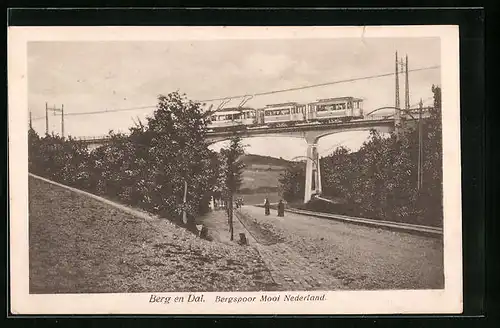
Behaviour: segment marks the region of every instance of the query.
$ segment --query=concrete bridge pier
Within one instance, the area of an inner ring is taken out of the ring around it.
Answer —
[[[317,146],[317,143],[312,143],[308,142],[306,161],[305,187],[304,200],[304,204],[311,200],[312,196],[316,194],[320,194],[322,190],[321,183],[321,174],[319,158],[319,154]]]

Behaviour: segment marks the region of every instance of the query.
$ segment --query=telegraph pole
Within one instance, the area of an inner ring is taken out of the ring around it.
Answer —
[[[186,208],[187,200],[187,193],[188,185],[186,180],[184,180],[184,187],[183,204],[183,213],[182,220],[184,224],[186,224],[188,223],[187,216]]]
[[[29,128],[32,129],[32,113],[33,112],[29,111]]]
[[[406,55],[405,58],[405,108],[408,112],[410,109],[410,103],[409,92],[409,88],[408,65],[408,55]]]
[[[423,178],[423,144],[422,123],[422,117],[423,103],[421,98],[420,100],[419,107],[418,128],[418,161],[417,166],[418,174],[417,189],[420,190],[422,186]]]
[[[46,109],[46,116],[45,114],[46,120],[46,135],[50,134],[49,133],[49,128],[48,113],[48,106],[47,101],[45,105]]]
[[[396,50],[395,57],[395,108],[396,108],[394,116],[395,118],[395,132],[397,137],[399,137],[400,129],[400,103],[399,82],[399,78],[398,74],[399,70],[398,61],[398,54]]]
[[[64,106],[62,103],[61,108],[61,131],[62,137],[64,140]]]

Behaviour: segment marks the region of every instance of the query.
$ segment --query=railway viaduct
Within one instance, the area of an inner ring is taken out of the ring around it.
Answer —
[[[374,119],[370,120],[354,121],[347,123],[320,124],[316,125],[311,124],[298,126],[288,127],[271,128],[249,129],[237,132],[242,138],[257,137],[277,137],[297,138],[304,139],[307,143],[307,151],[305,156],[306,162],[306,174],[304,200],[306,204],[313,196],[322,192],[321,179],[321,172],[319,162],[318,143],[321,138],[330,135],[344,132],[363,131],[368,131],[374,129],[382,133],[389,133],[395,129],[394,119]],[[207,134],[207,141],[211,144],[223,141],[228,140],[235,134],[230,132],[212,132]]]
[[[315,124],[307,124],[290,127],[279,127],[273,128],[265,127],[238,131],[239,135],[244,138],[259,137],[273,137],[301,138],[307,142],[307,151],[304,157],[306,160],[306,174],[304,200],[305,204],[315,195],[321,194],[322,190],[321,181],[321,172],[319,162],[318,143],[321,138],[330,135],[344,132],[376,130],[382,133],[389,133],[395,130],[396,127],[394,118],[381,117],[383,118],[372,117],[371,119],[358,120],[345,123]],[[234,132],[227,131],[221,132],[211,132],[207,133],[207,143],[212,144],[228,140],[234,135]],[[103,136],[101,137],[87,137],[79,138],[79,140],[86,143],[90,149],[94,149],[108,142],[109,138]],[[405,119],[405,127],[413,126],[419,121],[413,117],[409,117]]]

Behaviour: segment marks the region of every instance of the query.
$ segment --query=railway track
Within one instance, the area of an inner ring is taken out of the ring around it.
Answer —
[[[409,232],[417,232],[437,236],[442,236],[443,232],[443,228],[428,226],[411,224],[405,223],[386,221],[362,218],[347,216],[345,215],[315,212],[307,210],[302,210],[289,208],[284,211],[298,214],[316,217],[324,219],[328,219],[342,221],[355,224],[359,224],[382,228],[386,228]]]

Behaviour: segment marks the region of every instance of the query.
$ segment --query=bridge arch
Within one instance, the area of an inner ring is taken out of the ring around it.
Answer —
[[[394,126],[380,126],[378,127],[364,127],[354,128],[342,130],[327,131],[323,131],[316,133],[311,133],[306,136],[306,140],[308,144],[318,144],[321,139],[327,136],[343,133],[350,132],[365,132],[373,130],[376,130],[383,133],[389,133],[394,130]]]
[[[415,120],[416,119],[411,113],[411,107],[409,110],[400,108],[399,107],[389,106],[385,106],[376,109],[364,115],[368,116],[372,114],[381,110],[388,109],[393,109],[403,113],[407,114]],[[394,113],[391,114],[386,117],[393,117],[394,115]]]
[[[278,133],[274,134],[251,135],[240,134],[239,136],[244,140],[252,139],[269,138],[288,138],[299,139],[304,140],[304,139],[303,135],[295,134],[281,134]],[[232,136],[223,136],[225,137],[220,137],[210,138],[210,136],[207,140],[207,143],[209,146],[217,143],[231,140]]]

